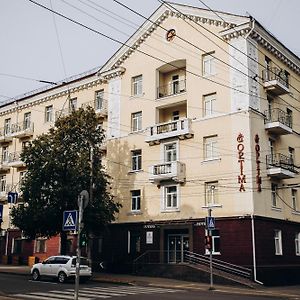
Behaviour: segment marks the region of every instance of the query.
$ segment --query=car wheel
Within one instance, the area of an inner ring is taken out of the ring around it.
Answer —
[[[60,272],[58,275],[58,280],[60,283],[64,283],[65,282],[67,277],[65,273],[64,272]]]
[[[35,282],[36,281],[40,279],[40,274],[38,270],[36,269],[34,269],[32,273],[32,278]]]

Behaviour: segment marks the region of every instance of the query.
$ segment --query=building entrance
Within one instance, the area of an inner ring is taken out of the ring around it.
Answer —
[[[184,234],[172,234],[168,235],[168,263],[180,263],[184,261],[184,251],[188,251],[189,249],[189,236]]]

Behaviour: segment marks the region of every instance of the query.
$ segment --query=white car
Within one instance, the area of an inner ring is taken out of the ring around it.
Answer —
[[[75,278],[76,270],[76,256],[51,256],[42,262],[33,265],[31,269],[31,274],[34,281],[38,280],[42,277],[48,277],[57,278],[60,283],[64,282],[69,278]],[[81,257],[80,262],[80,280],[85,281],[89,279],[92,275],[91,267],[90,269],[87,258]]]

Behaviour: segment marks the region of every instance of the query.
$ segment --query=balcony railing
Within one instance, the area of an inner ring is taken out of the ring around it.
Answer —
[[[185,173],[185,164],[178,161],[174,161],[172,162],[168,162],[160,164],[157,164],[150,167],[150,175],[149,180],[152,182],[158,182],[164,180],[173,180],[177,182],[184,182],[186,174]]]
[[[21,159],[21,152],[11,152],[13,153],[9,153],[8,158],[8,166],[13,167],[18,167],[25,166],[25,164]]]
[[[187,118],[186,119],[182,119],[170,122],[157,124],[155,125],[150,127],[150,134],[151,135],[146,138],[146,142],[153,143],[157,142],[159,144],[160,140],[177,136],[183,138],[190,138],[194,135],[193,134],[191,127],[191,120]]]
[[[12,140],[11,129],[10,127],[3,127],[5,128],[0,128],[0,142],[8,142]]]
[[[289,92],[289,86],[288,77],[284,71],[284,70],[280,69],[276,67],[271,67],[273,68],[268,68],[263,70],[263,80],[264,86],[266,89],[271,91],[278,95],[284,94]]]
[[[99,100],[93,100],[82,104],[81,107],[84,108],[88,107],[89,106],[95,109],[96,113],[99,113],[105,115],[107,114],[107,100],[101,99],[103,100]]]
[[[277,154],[271,154],[266,156],[266,163],[268,171],[268,175],[280,178],[292,178],[298,173],[296,170],[293,159],[291,157],[284,155],[280,153],[275,153]]]
[[[292,116],[288,114],[284,111],[278,108],[273,108],[275,109],[267,110],[265,112],[265,128],[271,132],[271,133],[280,134],[287,134],[292,133]]]
[[[178,94],[186,91],[186,80],[182,80],[180,81],[174,81],[166,85],[160,86],[158,87],[157,92],[157,98],[160,98]]]
[[[16,137],[18,137],[22,138],[23,137],[32,136],[34,131],[34,123],[29,121],[25,121],[23,122],[22,122],[14,124],[11,125],[11,136]]]

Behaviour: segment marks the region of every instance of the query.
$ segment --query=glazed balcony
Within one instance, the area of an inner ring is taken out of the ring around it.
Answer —
[[[88,101],[90,102],[83,103],[81,107],[85,109],[86,108],[89,106],[96,110],[94,111],[101,116],[107,116],[108,109],[107,108],[107,100],[102,99],[102,101],[98,100]]]
[[[0,131],[0,143],[2,143],[11,142],[13,138],[11,134],[11,129],[10,127],[8,128],[1,128]]]
[[[9,154],[8,159],[8,165],[9,167],[13,167],[17,168],[20,167],[24,167],[25,165],[25,164],[21,159],[20,154],[21,156],[21,152],[13,152]]]
[[[153,126],[150,127],[150,130],[149,135],[146,139],[146,142],[150,144],[150,145],[159,144],[161,140],[170,138],[174,137],[178,137],[180,139],[185,139],[193,137],[193,132],[191,128],[191,119],[185,118],[186,119],[182,119],[174,121],[163,123],[157,124]]]
[[[11,125],[11,137],[24,138],[33,136],[34,130],[34,123],[29,121],[25,121],[27,122],[22,122],[14,124]]]
[[[276,108],[269,110],[265,111],[265,128],[269,133],[279,135],[284,135],[293,133],[292,124],[292,116],[288,114],[282,110],[277,108]]]
[[[158,99],[161,98],[178,94],[185,92],[186,92],[186,80],[177,80],[179,81],[174,81],[169,83],[165,85],[159,86],[157,90],[157,97]]]
[[[292,158],[287,156],[280,153],[275,153],[277,154],[271,154],[266,156],[267,174],[268,176],[273,177],[279,179],[283,179],[294,178],[297,173],[298,175],[298,173],[295,168],[294,162]]]
[[[150,172],[149,181],[153,183],[158,183],[165,180],[172,180],[176,182],[180,182],[181,183],[185,181],[186,175],[186,171],[185,164],[178,161],[173,161],[175,162],[168,162],[151,166],[149,172]]]
[[[283,70],[276,67],[271,67],[273,68],[268,68],[263,70],[263,84],[266,91],[270,92],[276,96],[281,95],[288,93],[289,93],[289,86],[288,77],[284,71]]]

